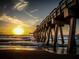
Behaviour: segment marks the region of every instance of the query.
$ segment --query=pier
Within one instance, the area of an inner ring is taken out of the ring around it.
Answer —
[[[68,39],[67,50],[68,54],[72,54],[74,52],[75,54],[76,44],[75,36],[76,30],[76,21],[79,17],[79,11],[78,13],[79,7],[79,1],[77,0],[64,0],[60,1],[58,6],[53,10],[52,9],[51,14],[50,12],[48,16],[46,16],[46,17],[41,23],[36,26],[36,29],[33,34],[34,38],[38,41],[36,42],[42,42],[47,46],[49,46],[50,38],[52,43],[50,44],[55,48],[57,45],[58,38],[57,40],[58,35],[58,31],[59,31],[61,36],[61,40],[62,44],[60,45],[64,46],[64,39],[63,30],[63,26],[64,28],[66,24],[67,25],[69,26],[69,30],[68,33],[69,31]],[[52,34],[53,33],[55,34]]]

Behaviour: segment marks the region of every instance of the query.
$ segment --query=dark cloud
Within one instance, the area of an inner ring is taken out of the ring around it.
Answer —
[[[4,9],[9,8],[11,8],[14,4],[14,0],[0,0],[0,8]]]
[[[0,15],[2,15],[5,11],[6,10],[11,8],[14,3],[13,4],[13,0],[0,0]]]
[[[28,7],[26,7],[26,11],[29,12],[36,9],[40,10],[35,13],[33,13],[33,15],[38,17],[38,16],[42,18],[43,18],[47,15],[49,15],[47,14],[55,8],[53,7],[57,7],[55,6],[59,4],[57,3],[61,0],[23,0],[28,2]],[[16,14],[18,18],[19,17],[23,18],[27,19],[29,17],[26,18],[24,13],[23,15],[23,11],[20,12],[16,10],[12,10],[13,6],[19,2],[21,0],[0,0],[0,12],[1,10],[0,14],[2,15],[4,13],[8,15],[9,16],[16,16]],[[18,14],[19,14],[19,15],[18,16]],[[19,16],[20,15],[22,16]],[[25,17],[23,17],[23,16],[24,16]]]
[[[30,11],[35,9],[39,9],[41,11],[36,14],[39,14],[43,12],[45,13],[48,12],[48,8],[50,11],[50,9],[54,9],[53,8],[56,4],[58,1],[61,1],[59,0],[25,0],[23,1],[28,1],[29,2],[29,6],[26,8],[26,12],[27,10]],[[11,10],[16,3],[20,1],[21,0],[0,0],[0,12],[1,16],[3,13],[7,13],[7,11],[11,12],[10,11],[14,13],[15,12],[17,11],[13,11]],[[46,12],[44,12],[45,10]],[[47,11],[46,10],[47,8]]]

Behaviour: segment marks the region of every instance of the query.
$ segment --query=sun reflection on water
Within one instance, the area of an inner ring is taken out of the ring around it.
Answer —
[[[1,50],[29,50],[30,51],[35,50],[37,49],[32,47],[28,47],[18,46],[10,46],[4,45],[6,46],[2,46],[0,49]]]

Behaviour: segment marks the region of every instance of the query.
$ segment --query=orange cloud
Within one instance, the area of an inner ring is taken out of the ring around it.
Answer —
[[[12,17],[5,15],[4,15],[0,17],[0,20],[3,21],[11,23],[17,25],[28,27],[31,27],[27,24],[26,24],[22,21],[18,19],[16,19]]]

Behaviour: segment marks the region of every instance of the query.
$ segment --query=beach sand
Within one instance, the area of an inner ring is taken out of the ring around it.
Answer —
[[[36,49],[38,50],[0,50],[0,59],[62,59],[60,58],[65,59],[63,58],[68,59],[73,59],[71,58],[76,59],[77,59],[78,55],[70,55],[62,54],[58,54],[50,53],[40,49]]]

